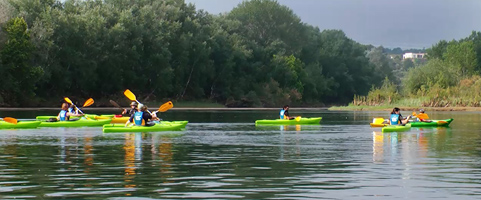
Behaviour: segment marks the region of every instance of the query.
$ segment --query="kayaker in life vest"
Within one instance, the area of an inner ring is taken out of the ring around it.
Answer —
[[[61,110],[57,117],[57,120],[60,121],[65,121],[69,120],[70,116],[83,116],[83,114],[77,114],[68,112],[69,107],[68,103],[63,103],[61,107]]]
[[[131,105],[131,109],[129,110],[123,109],[122,114],[124,116],[130,116],[130,117],[134,115],[136,111],[137,112],[138,111],[137,104],[136,102],[131,102],[130,107]]]
[[[138,107],[138,111],[134,113],[126,123],[125,126],[127,126],[131,124],[129,123],[133,123],[138,126],[141,126],[143,121],[145,122],[145,126],[152,126],[156,124],[152,121],[154,120],[158,120],[158,119],[155,115],[153,116],[147,111],[148,107],[142,104],[139,104]]]
[[[73,104],[69,106],[71,107],[68,108],[68,112],[74,114],[78,114],[78,111],[76,110],[74,105]]]
[[[417,114],[414,112],[413,111],[413,116],[418,118],[416,119],[419,121],[427,122],[430,121],[429,118],[429,117],[422,108],[421,110],[420,108],[419,112],[421,113]]]
[[[400,109],[396,107],[395,107],[391,113],[390,120],[390,124],[393,125],[404,125],[408,123],[411,116],[408,116],[405,120],[400,113]]]
[[[286,105],[281,110],[279,114],[280,114],[280,119],[286,119],[290,120],[295,118],[293,117],[289,117],[289,111],[288,113],[289,107],[290,106]]]

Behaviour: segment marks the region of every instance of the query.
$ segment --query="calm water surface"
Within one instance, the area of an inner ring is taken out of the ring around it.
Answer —
[[[397,133],[381,133],[379,128],[370,128],[369,123],[373,117],[387,117],[387,112],[338,112],[322,110],[291,110],[291,114],[307,117],[322,116],[321,124],[316,126],[272,126],[258,127],[254,126],[255,119],[277,117],[277,111],[173,111],[164,113],[163,120],[189,120],[186,130],[179,132],[103,134],[101,128],[42,128],[31,130],[0,130],[0,199],[55,199],[64,198],[87,199],[315,199],[475,199],[481,198],[481,147],[480,126],[481,112],[430,112],[431,118],[440,119],[455,118],[450,128],[413,128],[411,132]],[[2,111],[0,115],[21,118],[32,118],[36,115],[56,114],[56,111],[33,111],[11,112]]]

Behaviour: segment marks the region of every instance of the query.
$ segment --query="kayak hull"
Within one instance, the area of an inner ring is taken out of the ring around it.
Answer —
[[[257,120],[255,121],[255,125],[318,125],[320,122],[322,118],[323,117],[319,117],[315,118],[302,118],[299,120],[294,119],[292,120],[279,119],[271,120],[263,119],[265,120]]]
[[[429,122],[410,122],[410,123],[412,127],[429,127],[446,126],[444,127],[451,125],[449,124],[453,121],[452,117],[451,119],[439,120],[432,120]]]
[[[411,128],[411,124],[406,124],[405,126],[397,125],[389,125],[382,128],[382,132],[384,133],[385,132],[400,132],[409,131]]]
[[[171,131],[179,131],[186,127],[188,121],[174,121],[170,122],[166,121],[161,121],[163,122],[158,123],[153,126],[131,126],[125,127],[125,125],[121,124],[107,124],[103,126],[103,132],[106,133],[127,132],[150,132]]]
[[[113,117],[111,122],[112,124],[116,123],[120,123],[124,124],[131,118],[129,117]]]
[[[26,122],[21,121],[16,124],[6,122],[2,121],[0,121],[0,129],[33,129],[38,127],[41,122],[39,121],[24,121]]]
[[[90,114],[86,114],[84,117],[92,119],[110,119],[114,117],[116,115],[110,114],[112,115],[100,115]],[[36,119],[38,121],[43,121],[47,120],[51,118],[55,118],[58,116],[37,116]],[[70,119],[74,119],[79,118],[81,117],[71,116]]]
[[[370,126],[373,127],[384,127],[390,125],[388,124],[384,124],[370,123]]]
[[[48,122],[42,121],[39,126],[40,127],[90,127],[101,126],[105,124],[109,124],[111,121],[111,119],[97,120],[79,119],[80,120],[72,121],[66,121]]]

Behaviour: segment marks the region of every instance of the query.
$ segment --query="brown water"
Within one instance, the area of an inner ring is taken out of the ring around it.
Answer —
[[[260,118],[276,118],[277,111],[174,111],[163,114],[164,120],[189,120],[186,131],[176,132],[103,134],[101,128],[42,128],[31,130],[0,130],[0,199],[55,199],[64,198],[87,199],[303,199],[469,199],[480,198],[481,189],[480,112],[429,112],[431,118],[439,119],[454,118],[451,128],[413,128],[410,132],[396,133],[381,133],[379,128],[370,128],[368,124],[374,116],[388,117],[386,112],[336,112],[321,110],[292,110],[291,114],[306,116],[323,116],[320,126],[278,126],[256,127],[253,121]],[[39,111],[7,112],[3,111],[0,115],[21,118],[33,118]]]

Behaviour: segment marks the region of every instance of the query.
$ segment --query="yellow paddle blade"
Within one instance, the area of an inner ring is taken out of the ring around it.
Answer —
[[[300,121],[301,120],[301,116],[297,116],[295,119],[296,121]]]
[[[83,107],[87,107],[93,104],[94,102],[95,101],[91,98],[90,98],[86,100],[83,106]]]
[[[159,107],[158,111],[161,112],[165,112],[170,109],[173,108],[173,103],[170,101],[169,101],[165,103]]]
[[[67,103],[72,104],[74,103],[67,97],[64,97],[64,99]]]
[[[6,117],[2,119],[5,120],[3,121],[10,123],[17,124],[18,122],[18,120],[14,118],[10,117]]]
[[[373,120],[373,124],[382,124],[384,122],[384,118],[374,118]]]
[[[136,98],[136,96],[128,89],[127,88],[124,92],[124,94],[129,100],[133,101],[137,101]]]

